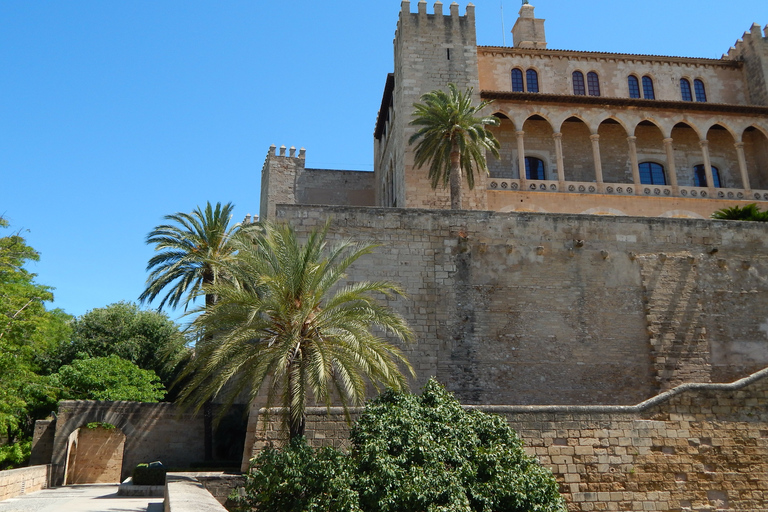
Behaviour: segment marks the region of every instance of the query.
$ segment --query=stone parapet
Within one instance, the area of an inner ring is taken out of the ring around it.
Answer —
[[[0,501],[48,488],[50,483],[51,471],[51,464],[46,465],[39,465],[3,471],[0,471]]]

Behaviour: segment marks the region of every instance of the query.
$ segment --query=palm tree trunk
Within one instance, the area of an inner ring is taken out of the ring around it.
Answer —
[[[457,144],[454,143],[450,156],[451,162],[451,171],[449,179],[450,185],[451,209],[454,210],[462,210],[462,171],[460,161],[460,152]]]
[[[295,402],[294,390],[293,383],[294,375],[290,367],[287,372],[287,377],[288,409],[287,413],[289,416],[289,441],[301,437],[305,436],[306,416],[303,409],[301,414],[295,417],[292,409]]]

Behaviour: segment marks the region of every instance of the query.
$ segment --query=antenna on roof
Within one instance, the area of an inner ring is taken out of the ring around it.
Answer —
[[[503,14],[503,1],[500,1],[501,19],[502,32],[503,46],[506,46],[505,37],[504,17]]]

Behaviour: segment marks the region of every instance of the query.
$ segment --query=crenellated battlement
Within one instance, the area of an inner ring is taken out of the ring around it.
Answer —
[[[464,16],[460,15],[460,5],[456,2],[452,2],[449,6],[449,12],[444,14],[444,4],[438,0],[433,5],[433,12],[430,14],[427,7],[427,2],[422,0],[417,3],[417,8],[416,12],[411,12],[411,2],[408,0],[403,0],[401,4],[401,10],[397,26],[396,37],[401,31],[405,23],[414,23],[418,26],[421,21],[430,20],[431,22],[443,25],[447,22],[467,22],[474,30],[475,18],[475,6],[471,3],[467,4]]]
[[[755,43],[768,45],[768,24],[764,27],[757,23],[753,23],[749,31],[745,31],[742,37],[735,42],[734,46],[730,47],[727,53],[723,55],[723,59],[735,60],[739,60],[750,46]]]
[[[756,105],[768,105],[768,25],[763,27],[755,22],[730,49],[722,59],[743,62],[744,64],[749,92],[749,103]]]
[[[288,150],[289,154],[286,156],[286,146],[284,145],[280,146],[279,151],[279,155],[277,153],[277,148],[274,144],[270,146],[268,153],[267,158],[279,156],[280,157],[297,158],[305,159],[306,154],[306,150],[302,147],[298,152],[298,157],[296,154],[296,150],[295,146],[291,146]]]

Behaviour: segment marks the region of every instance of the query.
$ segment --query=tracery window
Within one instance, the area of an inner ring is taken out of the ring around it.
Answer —
[[[512,90],[514,92],[524,92],[524,83],[522,70],[518,68],[514,68],[511,72]]]
[[[655,99],[655,95],[654,90],[653,81],[651,77],[646,75],[642,77],[643,95],[644,99],[652,100]]]
[[[628,75],[628,85],[630,98],[641,98],[638,78],[633,75]]]
[[[600,91],[599,78],[596,72],[589,72],[587,75],[587,79],[588,91],[590,96],[600,96]]]
[[[694,166],[694,186],[699,187],[706,187],[708,186],[706,174],[704,165],[702,164]],[[711,168],[714,185],[715,188],[722,188],[718,167],[712,166]]]
[[[639,164],[639,168],[640,180],[642,184],[653,185],[666,185],[666,178],[664,168],[661,164],[650,162],[644,162]]]
[[[541,159],[534,157],[525,157],[525,162],[526,178],[532,180],[545,180],[545,172],[544,163]]]
[[[681,96],[683,101],[693,101],[692,91],[690,83],[687,79],[683,78],[680,81]]]
[[[539,93],[538,75],[535,69],[528,69],[526,72],[527,92],[532,93]]]
[[[703,82],[699,78],[694,81],[694,88],[696,100],[698,102],[706,102],[707,100],[705,88]]]
[[[580,71],[575,71],[572,73],[573,91],[574,95],[586,95],[585,87],[584,74]]]

